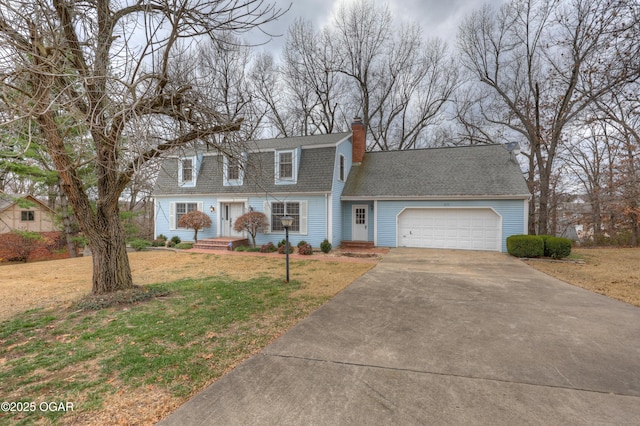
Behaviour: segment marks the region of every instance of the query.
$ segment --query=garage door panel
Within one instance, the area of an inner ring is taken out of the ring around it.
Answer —
[[[402,212],[398,219],[398,246],[434,248],[484,250],[500,250],[500,218],[493,210],[486,208],[454,209],[430,209],[410,208]]]

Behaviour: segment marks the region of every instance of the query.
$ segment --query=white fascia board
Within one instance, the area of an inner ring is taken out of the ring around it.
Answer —
[[[422,201],[445,200],[450,201],[459,200],[463,200],[467,201],[472,200],[522,199],[530,200],[531,196],[529,195],[518,194],[516,195],[488,195],[480,196],[476,195],[462,196],[342,196],[341,201],[396,201]]]
[[[251,193],[237,192],[237,197],[242,197],[246,198],[251,197],[267,197],[300,196],[316,196],[328,194],[331,194],[331,191],[320,191],[316,192],[271,192]],[[221,198],[234,196],[233,194],[227,193],[202,193],[190,194],[178,193],[176,194],[168,194],[154,195],[155,198],[160,198],[191,197],[189,198],[198,197],[210,197]]]

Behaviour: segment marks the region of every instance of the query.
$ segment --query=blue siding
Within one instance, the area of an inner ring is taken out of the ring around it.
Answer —
[[[202,203],[203,211],[208,214],[212,221],[212,226],[199,231],[198,236],[199,239],[215,237],[217,232],[216,224],[217,220],[217,211],[213,213],[209,213],[209,205],[215,206],[216,202],[215,198],[203,196],[177,196],[175,197],[156,197],[155,226],[154,238],[161,234],[165,235],[169,238],[176,236],[180,237],[184,241],[193,241],[193,230],[187,229],[171,229],[171,212],[170,205],[172,202],[197,203]]]
[[[302,195],[292,195],[285,197],[249,197],[249,204],[255,211],[259,211],[265,213],[265,202],[269,203],[275,201],[295,201],[307,203],[307,233],[289,232],[290,243],[296,245],[299,241],[303,240],[310,244],[315,248],[319,247],[321,242],[327,237],[327,224],[328,198],[323,195],[314,196]],[[270,242],[276,244],[285,238],[285,231],[278,231],[276,232],[260,233],[256,235],[256,244],[261,245]]]
[[[374,205],[373,201],[348,201],[343,203],[342,225],[343,235],[343,240],[348,241],[352,241],[353,211],[353,205],[366,205],[368,208],[367,221],[368,241],[374,241],[374,226],[375,220],[373,207]]]
[[[506,238],[511,235],[518,234],[522,234],[525,228],[524,223],[524,200],[453,200],[451,201],[378,201],[378,208],[377,227],[378,231],[377,240],[377,245],[384,246],[395,247],[397,243],[397,217],[405,207],[486,207],[493,208],[502,218],[502,251],[506,253]]]
[[[347,178],[352,165],[352,147],[351,138],[343,143],[339,144],[336,150],[336,154],[333,183],[331,197],[332,220],[331,229],[332,238],[331,243],[336,248],[344,238],[343,229],[343,204],[340,199]],[[345,172],[344,181],[339,181],[340,166],[339,159],[342,154],[345,159]]]

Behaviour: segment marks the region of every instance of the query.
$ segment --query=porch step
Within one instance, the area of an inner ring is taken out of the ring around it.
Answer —
[[[228,238],[211,238],[200,240],[192,247],[196,249],[213,250],[234,250],[236,247],[249,245],[248,239]]]
[[[341,241],[341,248],[344,249],[371,249],[375,247],[374,242],[366,241]]]

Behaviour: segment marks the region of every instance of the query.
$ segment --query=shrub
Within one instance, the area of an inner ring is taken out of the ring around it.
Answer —
[[[537,235],[541,238],[542,238],[544,245],[544,254],[542,254],[546,257],[549,257],[550,255],[548,252],[547,248],[547,244],[546,242],[549,238],[553,238],[552,237],[551,235]]]
[[[176,250],[177,249],[185,250],[193,248],[193,243],[183,242],[180,243],[175,246]]]
[[[241,252],[257,252],[261,251],[261,248],[257,248],[249,246],[239,246],[235,248],[234,251]]]
[[[323,253],[327,253],[331,251],[332,247],[331,243],[326,239],[320,244],[320,248]]]
[[[560,259],[569,256],[571,253],[571,248],[572,244],[570,239],[559,237],[550,237],[545,239],[545,248],[544,250],[546,255],[555,259]]]
[[[234,224],[233,229],[238,232],[248,232],[252,239],[252,247],[256,247],[255,237],[258,232],[266,232],[269,228],[269,221],[266,215],[260,212],[251,211],[251,212],[246,213],[237,218]]]
[[[279,243],[278,252],[280,254],[285,254],[286,252],[286,241],[284,245],[280,245]],[[292,253],[293,251],[293,247],[291,244],[289,247],[289,253]]]
[[[302,241],[298,242],[297,247],[299,248],[303,246],[309,244],[304,240],[300,240]]]
[[[506,239],[508,253],[516,257],[540,257],[544,255],[544,240],[540,236],[532,235],[512,235]]]
[[[3,248],[7,250],[6,260],[13,262],[26,262],[32,252],[38,248],[43,239],[37,232],[14,230],[3,241],[4,247]]]
[[[152,247],[164,247],[166,244],[167,240],[160,239],[156,239],[152,241]]]
[[[159,240],[167,241],[168,239],[165,235],[161,234],[159,234],[156,239]]]
[[[271,253],[277,251],[277,247],[271,242],[268,242],[268,243],[261,246],[260,251],[260,252],[265,253]]]
[[[286,239],[284,239],[279,242],[278,241],[277,247],[279,248],[286,245]]]
[[[129,244],[131,247],[137,251],[141,251],[147,248],[152,245],[152,243],[146,240],[135,238],[137,239],[134,239],[130,240]]]
[[[311,245],[307,243],[303,244],[305,245],[298,246],[298,253],[301,255],[311,255],[313,254],[313,250]]]
[[[187,213],[181,216],[178,222],[178,226],[188,228],[194,230],[194,240],[197,244],[198,238],[198,234],[199,230],[206,228],[211,226],[212,222],[210,218],[206,213],[199,211],[195,210]]]
[[[180,243],[181,241],[180,237],[178,236],[173,236],[170,241],[174,243],[172,247]]]

